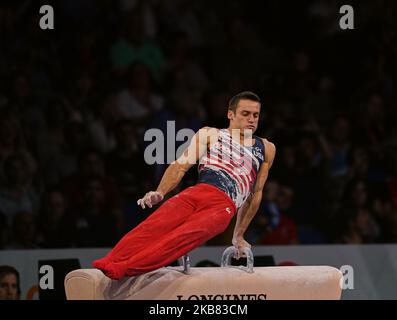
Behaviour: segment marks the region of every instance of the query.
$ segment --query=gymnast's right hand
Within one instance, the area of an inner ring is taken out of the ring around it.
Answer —
[[[146,192],[145,196],[137,201],[137,204],[141,206],[143,210],[144,208],[145,210],[145,205],[146,205],[150,208],[163,200],[164,196],[163,194],[157,191],[151,191],[147,193]]]

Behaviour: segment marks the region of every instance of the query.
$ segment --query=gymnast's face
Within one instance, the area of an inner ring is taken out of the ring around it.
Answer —
[[[228,118],[230,121],[230,128],[233,129],[247,130],[251,131],[251,134],[255,132],[258,126],[259,117],[260,111],[260,103],[258,102],[246,99],[241,99],[238,103],[237,107],[235,111],[229,110],[228,113]]]

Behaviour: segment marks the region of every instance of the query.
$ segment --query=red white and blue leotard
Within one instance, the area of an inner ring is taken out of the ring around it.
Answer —
[[[264,160],[265,147],[261,138],[254,136],[255,142],[252,146],[244,146],[234,140],[227,129],[220,129],[219,134],[218,141],[209,147],[205,155],[200,159],[198,168],[199,172],[199,176],[198,183],[206,183],[214,186],[225,192],[232,200],[235,204],[237,208],[241,207],[253,190],[254,185],[260,166]]]

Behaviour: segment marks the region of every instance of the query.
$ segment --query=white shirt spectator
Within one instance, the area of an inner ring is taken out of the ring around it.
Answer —
[[[147,106],[138,101],[134,96],[129,90],[123,90],[118,97],[118,107],[123,117],[132,119],[137,118],[148,116],[150,113],[159,111],[163,106],[163,100],[160,96],[153,94],[150,95],[150,102],[151,106]]]

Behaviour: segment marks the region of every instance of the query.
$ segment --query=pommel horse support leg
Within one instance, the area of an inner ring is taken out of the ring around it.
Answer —
[[[253,254],[249,248],[244,252],[247,257],[247,267],[236,267],[229,264],[234,251],[234,247],[229,247],[223,253],[221,267],[190,268],[188,256],[183,257],[184,270],[177,267],[166,267],[135,277],[126,278],[116,281],[108,278],[98,269],[83,269],[75,270],[67,274],[64,281],[67,300],[185,300],[190,299],[243,300],[337,300],[341,298],[341,285],[343,276],[340,270],[329,266],[293,266],[271,267],[253,267],[254,261]]]

